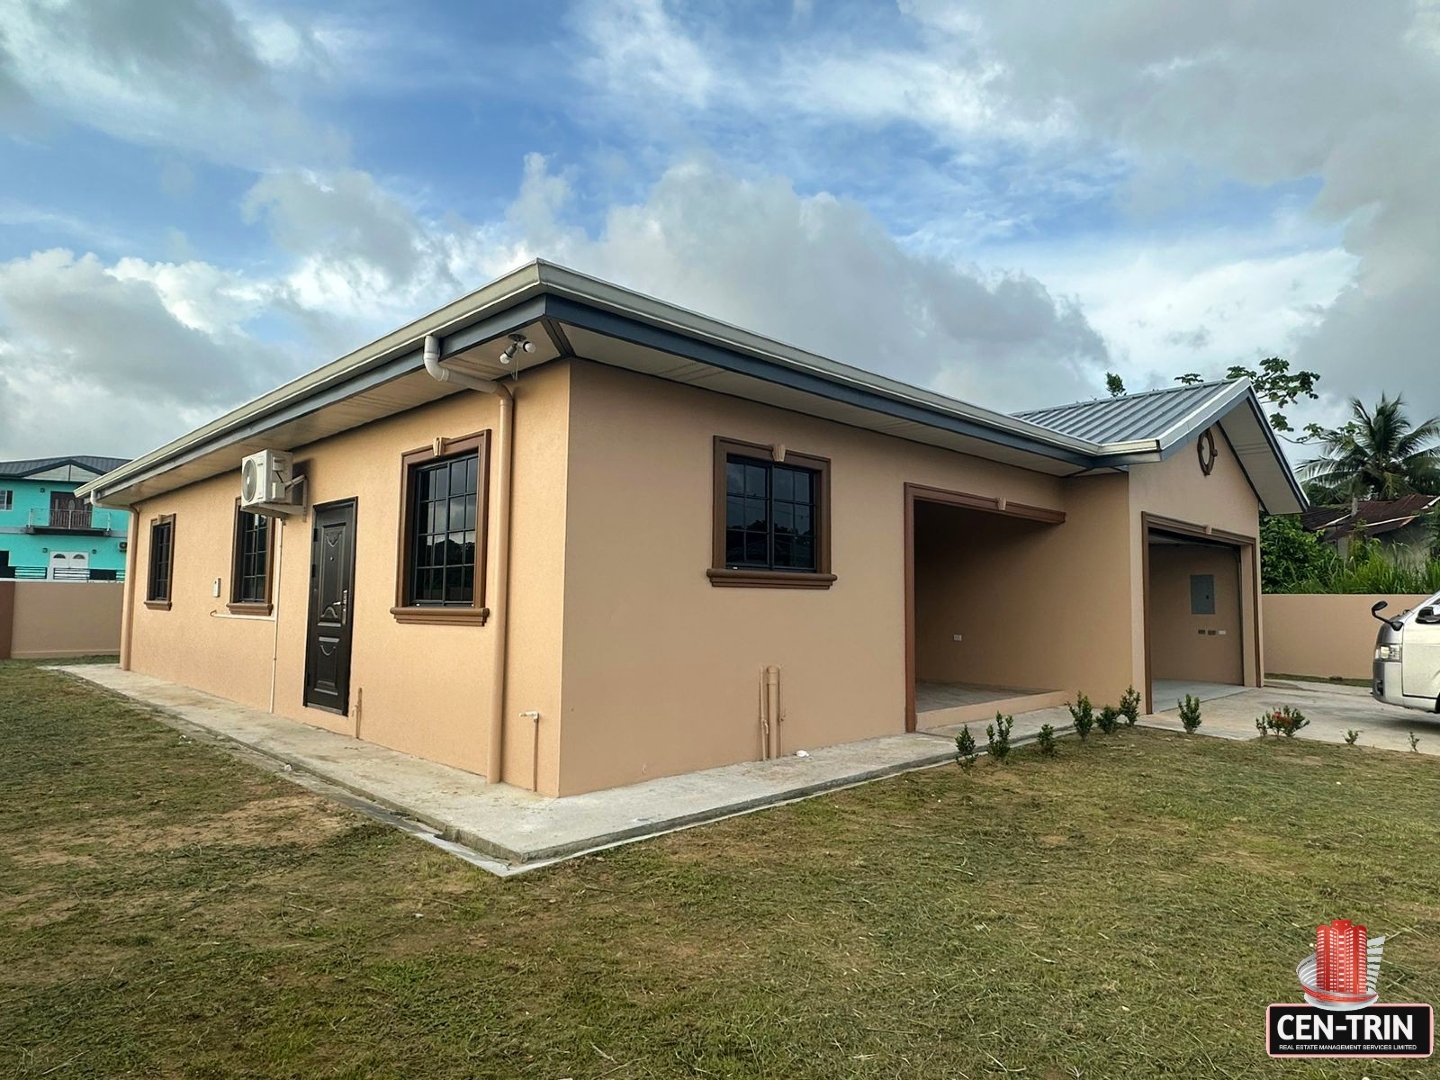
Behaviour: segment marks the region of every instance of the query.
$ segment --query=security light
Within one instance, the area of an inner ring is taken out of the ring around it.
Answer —
[[[509,334],[510,344],[501,352],[500,359],[501,364],[508,364],[522,348],[526,353],[534,353],[535,345],[522,334],[518,333]]]

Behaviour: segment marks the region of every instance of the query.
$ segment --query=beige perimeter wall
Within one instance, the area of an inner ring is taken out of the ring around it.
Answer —
[[[1415,607],[1428,598],[1425,594],[1400,594],[1382,595],[1268,594],[1264,596],[1266,668],[1271,672],[1297,675],[1367,679],[1371,677],[1375,641],[1380,625],[1369,613],[1374,604],[1382,600],[1388,602],[1384,613],[1394,615]]]
[[[0,580],[0,621],[9,616],[9,627],[0,626],[0,658],[35,659],[119,653],[123,582],[1,581]]]
[[[311,505],[354,498],[357,503],[352,669],[348,717],[304,706],[302,702],[310,556],[310,524],[296,515],[279,530],[278,586],[273,617],[235,617],[227,612],[235,502],[239,487],[239,457],[234,472],[155,498],[140,506],[134,538],[136,598],[130,655],[131,668],[258,708],[276,713],[467,770],[486,774],[488,703],[496,624],[466,626],[398,623],[390,611],[396,596],[401,454],[435,442],[495,428],[499,406],[488,394],[465,392],[295,451],[297,467],[306,470]],[[568,364],[554,364],[528,374],[516,384],[512,582],[507,687],[506,777],[530,787],[536,726],[518,719],[520,711],[540,710],[539,787],[557,793],[563,611]],[[151,519],[175,514],[173,599],[169,611],[143,605]],[[495,604],[495,456],[491,460],[488,603]]]

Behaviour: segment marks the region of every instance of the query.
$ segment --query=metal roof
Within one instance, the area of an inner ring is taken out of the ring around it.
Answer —
[[[1231,382],[1211,382],[1155,390],[1129,395],[1074,403],[1017,413],[1022,418],[1062,433],[1100,443],[1160,439],[1192,415],[1203,411],[1219,390],[1234,387]]]
[[[427,334],[440,337],[442,358],[453,368],[476,377],[496,380],[562,357],[585,359],[1058,476],[1163,460],[1182,427],[1171,429],[1169,444],[1155,438],[1095,440],[1020,416],[1011,416],[846,365],[538,258],[363,348],[333,361],[82,487],[77,492],[105,505],[125,506],[238,467],[242,456],[267,447],[294,449],[455,392],[452,385],[431,380],[424,372],[421,346]],[[1270,512],[1297,512],[1305,502],[1272,435],[1255,433],[1247,418],[1230,434],[1261,499]],[[1247,381],[1209,387],[1189,420],[1212,423],[1226,412],[1264,418]],[[502,368],[495,343],[520,330],[537,343],[538,350]]]
[[[67,465],[74,465],[94,473],[98,476],[115,470],[126,464],[130,460],[125,458],[88,455],[72,455],[43,458],[0,461],[0,476],[22,478],[38,473],[46,472]]]
[[[1352,534],[1358,525],[1363,525],[1367,535],[1377,535],[1401,529],[1413,523],[1440,503],[1440,495],[1413,494],[1390,500],[1360,500],[1353,510],[1348,507],[1315,507],[1301,515],[1302,526],[1311,531],[1327,533],[1327,540]]]

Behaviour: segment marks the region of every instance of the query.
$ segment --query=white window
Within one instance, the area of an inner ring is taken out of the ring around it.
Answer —
[[[0,489],[0,511],[8,511],[12,509],[13,501],[13,491],[8,489]]]

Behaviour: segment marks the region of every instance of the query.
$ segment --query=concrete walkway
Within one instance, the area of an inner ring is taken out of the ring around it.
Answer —
[[[316,777],[393,813],[375,816],[393,820],[395,813],[426,826],[442,841],[461,844],[490,858],[469,860],[503,875],[572,856],[915,769],[954,760],[953,740],[925,734],[900,734],[811,751],[808,756],[742,763],[598,792],[552,799],[507,785],[487,785],[482,777],[258,710],[111,665],[57,666],[61,671],[119,693],[162,714],[237,743],[306,776]]]
[[[210,740],[313,789],[503,876],[577,855],[912,770],[951,762],[959,726],[920,733],[893,735],[811,751],[808,756],[743,763],[576,796],[548,798],[508,785],[487,785],[482,777],[258,710],[111,665],[73,665],[57,669],[149,706],[181,730],[205,732]],[[1440,756],[1440,718],[1376,703],[1365,689],[1322,683],[1279,682],[1204,702],[1200,735],[1241,740],[1257,738],[1254,717],[1284,703],[1300,708],[1311,722],[1298,737],[1341,743],[1348,728],[1361,731],[1360,745],[1408,752],[1410,731],[1418,734],[1420,752]],[[1030,742],[1046,722],[1060,735],[1074,735],[1068,710],[1060,706],[1015,716],[1012,743]],[[1173,710],[1141,718],[1141,726],[1183,730]],[[981,750],[985,743],[984,722],[969,725]]]
[[[1418,753],[1440,756],[1440,716],[1395,707],[1375,701],[1366,688],[1338,684],[1275,680],[1263,687],[1203,702],[1199,734],[1236,739],[1258,738],[1255,717],[1284,704],[1300,709],[1310,723],[1295,737],[1330,743],[1343,743],[1348,729],[1360,731],[1357,745],[1409,752],[1409,733],[1418,736]],[[1170,730],[1182,730],[1176,709],[1143,718],[1143,724]]]

